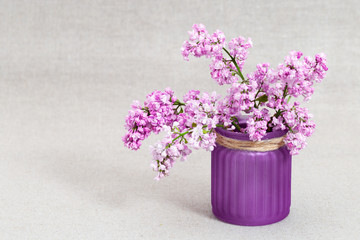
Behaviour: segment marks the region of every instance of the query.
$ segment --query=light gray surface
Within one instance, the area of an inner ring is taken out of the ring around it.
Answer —
[[[360,235],[360,205],[359,110],[360,14],[357,1],[277,1],[273,3],[265,1],[216,1],[205,3],[196,1],[0,1],[0,239],[354,239]],[[210,31],[223,30],[228,38],[244,35],[253,37],[254,47],[245,66],[246,73],[253,70],[258,62],[269,62],[276,66],[290,50],[300,50],[309,56],[321,51],[328,55],[329,76],[317,88],[312,100],[307,105],[315,116],[317,130],[304,151],[293,159],[292,205],[290,216],[280,223],[262,227],[244,227],[226,224],[215,219],[211,212],[210,197],[210,154],[204,151],[196,152],[190,156],[188,162],[176,164],[170,177],[160,182],[153,181],[154,174],[149,167],[151,157],[147,148],[158,136],[151,137],[137,153],[124,148],[121,140],[124,118],[133,99],[143,100],[148,92],[171,86],[180,97],[189,89],[225,92],[225,87],[219,87],[210,79],[207,59],[193,59],[189,62],[183,61],[179,50],[192,24],[203,22]]]

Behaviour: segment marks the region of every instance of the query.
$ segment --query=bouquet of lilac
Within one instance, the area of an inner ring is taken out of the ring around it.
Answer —
[[[315,58],[307,57],[302,58],[302,52],[292,51],[277,68],[271,68],[269,63],[258,64],[255,71],[246,75],[242,73],[243,67],[252,43],[250,38],[246,39],[242,37],[234,38],[226,43],[224,33],[219,30],[210,35],[203,24],[194,24],[189,34],[189,40],[184,42],[181,52],[185,60],[189,60],[190,55],[210,58],[210,76],[220,85],[229,84],[226,97],[220,98],[216,92],[208,93],[201,93],[195,90],[190,90],[181,100],[177,98],[172,90],[168,88],[164,91],[154,91],[147,96],[143,106],[137,100],[133,104],[127,116],[125,125],[127,132],[123,139],[126,147],[135,150],[139,149],[143,140],[153,133],[166,132],[163,140],[151,146],[153,158],[151,166],[157,173],[156,180],[168,175],[177,157],[184,161],[191,152],[191,148],[196,149],[202,148],[210,151],[214,149],[216,138],[215,128],[219,127],[248,134],[251,141],[260,141],[266,133],[279,129],[288,131],[284,141],[291,154],[298,154],[306,145],[306,138],[313,134],[315,127],[307,108],[301,107],[299,102],[294,100],[302,95],[304,101],[309,101],[314,91],[314,82],[321,82],[325,76],[327,70],[325,53],[316,54]],[[240,115],[247,115],[246,126],[240,125],[239,120]]]

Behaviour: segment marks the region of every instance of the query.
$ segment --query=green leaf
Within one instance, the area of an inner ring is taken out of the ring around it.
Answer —
[[[254,100],[256,101],[263,102],[267,102],[268,100],[268,96],[267,95],[263,95]]]
[[[178,99],[172,104],[174,105],[181,106],[185,106],[185,103],[180,102],[180,100]]]
[[[210,132],[205,129],[203,129],[203,134],[208,134],[206,133]]]

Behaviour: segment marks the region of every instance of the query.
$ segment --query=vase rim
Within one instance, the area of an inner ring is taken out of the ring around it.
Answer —
[[[216,132],[226,137],[239,140],[244,140],[251,141],[249,135],[250,134],[238,132],[228,130],[218,127],[216,128]],[[265,136],[261,139],[264,140],[268,139],[277,138],[283,136],[289,131],[287,130],[274,130],[276,131],[268,132],[267,132]]]

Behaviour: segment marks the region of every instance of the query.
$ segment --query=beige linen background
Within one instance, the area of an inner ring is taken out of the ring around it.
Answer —
[[[360,98],[359,69],[360,51],[360,9],[357,0],[299,1],[112,1],[13,1],[0,1],[0,239],[356,239],[360,233],[360,189],[359,139]],[[323,83],[317,86],[314,96],[307,105],[316,118],[317,130],[301,154],[293,158],[292,203],[290,215],[284,221],[264,227],[244,227],[226,224],[215,219],[211,212],[210,195],[210,153],[203,151],[194,152],[185,163],[177,163],[169,177],[160,182],[153,181],[155,174],[150,168],[149,145],[161,136],[154,136],[145,142],[141,150],[134,152],[124,148],[122,141],[124,118],[133,99],[143,100],[148,92],[171,86],[180,97],[190,89],[225,92],[226,87],[220,87],[210,78],[207,59],[192,59],[186,63],[181,57],[180,48],[194,22],[206,24],[210,33],[220,28],[229,39],[240,35],[252,37],[254,44],[245,67],[246,74],[254,70],[257,63],[268,62],[276,66],[290,50],[300,50],[312,56],[319,52],[327,53],[329,72]]]

